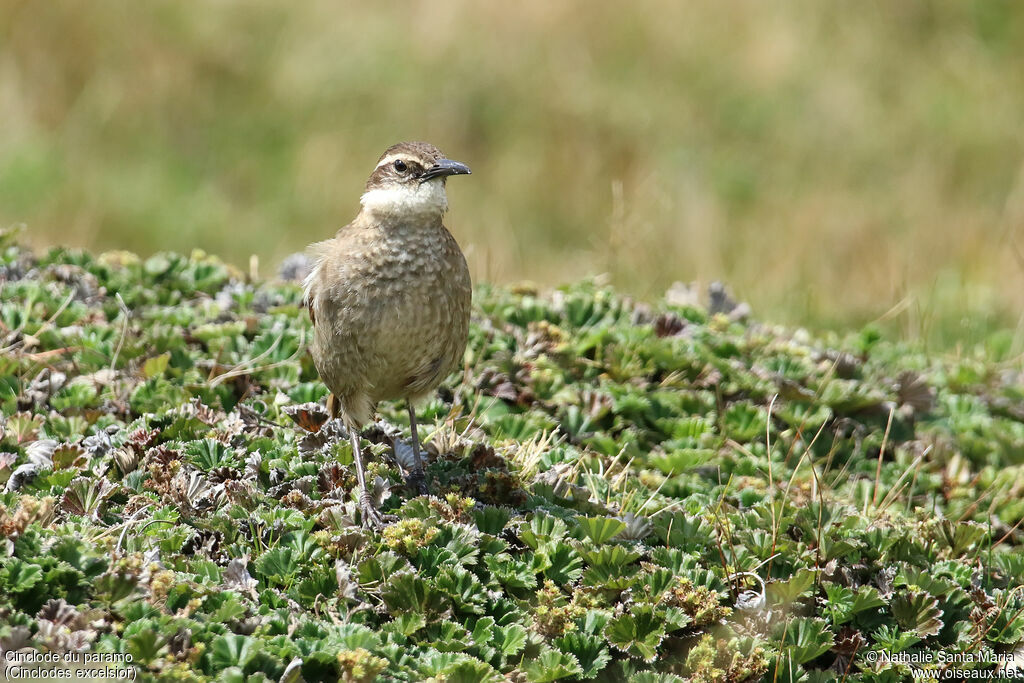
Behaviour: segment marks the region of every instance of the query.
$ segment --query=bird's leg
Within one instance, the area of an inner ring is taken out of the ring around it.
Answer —
[[[409,402],[408,407],[411,429],[413,456],[414,464],[409,481],[422,496],[428,493],[428,489],[425,476],[423,461],[421,457],[421,450],[418,435],[415,410],[413,404]]]
[[[360,449],[360,437],[358,429],[353,426],[349,426],[348,430],[350,434],[354,461],[356,466],[357,479],[359,487],[359,504],[362,514],[362,524],[366,527],[380,528],[383,524],[383,520],[380,514],[375,508],[366,484],[365,476]]]

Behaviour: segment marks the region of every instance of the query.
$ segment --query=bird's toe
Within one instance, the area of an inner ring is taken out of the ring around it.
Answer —
[[[368,528],[379,529],[383,527],[385,522],[383,517],[368,496],[361,496],[360,500],[361,522],[363,527]]]
[[[407,486],[419,495],[429,495],[429,489],[424,471],[421,469],[415,469],[410,472],[405,482]]]

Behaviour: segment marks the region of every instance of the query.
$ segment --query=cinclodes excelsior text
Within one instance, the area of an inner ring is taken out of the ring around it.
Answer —
[[[465,256],[441,220],[447,209],[446,177],[471,173],[466,165],[446,158],[435,146],[421,142],[404,142],[386,149],[366,183],[359,214],[331,239],[310,246],[316,263],[304,283],[305,298],[314,330],[312,356],[320,376],[331,392],[327,405],[332,418],[341,418],[350,436],[360,492],[359,497],[363,526],[380,526],[383,521],[369,494],[360,449],[359,429],[371,419],[380,400],[405,399],[408,403],[414,461],[409,480],[421,492],[427,491],[414,406],[460,364],[467,341],[471,299],[471,282]]]

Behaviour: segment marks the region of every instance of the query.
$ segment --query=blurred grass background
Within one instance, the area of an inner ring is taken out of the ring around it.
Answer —
[[[657,297],[674,281],[723,280],[764,319],[818,327],[853,327],[877,320],[904,335],[948,348],[997,334],[1000,356],[1021,352],[1024,303],[1024,7],[1013,0],[775,4],[749,0],[478,3],[470,0],[356,3],[218,0],[199,3],[0,0],[0,224],[26,223],[31,242],[138,251],[206,249],[244,267],[255,253],[266,275],[283,256],[330,235],[355,214],[362,185],[382,149],[397,140],[426,139],[473,168],[473,177],[451,181],[449,226],[466,249],[475,278],[502,282],[526,280],[552,285],[600,273],[638,297]]]

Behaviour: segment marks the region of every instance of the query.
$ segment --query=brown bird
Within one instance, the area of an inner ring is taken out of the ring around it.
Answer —
[[[471,296],[471,281],[465,257],[441,220],[447,209],[446,177],[471,173],[466,165],[446,158],[435,146],[421,142],[404,142],[386,149],[367,182],[358,216],[331,239],[310,246],[316,263],[304,283],[305,298],[314,330],[312,356],[320,375],[331,392],[327,405],[331,416],[342,420],[350,436],[360,492],[359,501],[364,526],[380,526],[383,521],[368,492],[360,449],[359,429],[371,419],[380,400],[405,399],[408,404],[414,459],[409,481],[424,493],[426,489],[414,404],[434,390],[461,362],[467,341]]]

